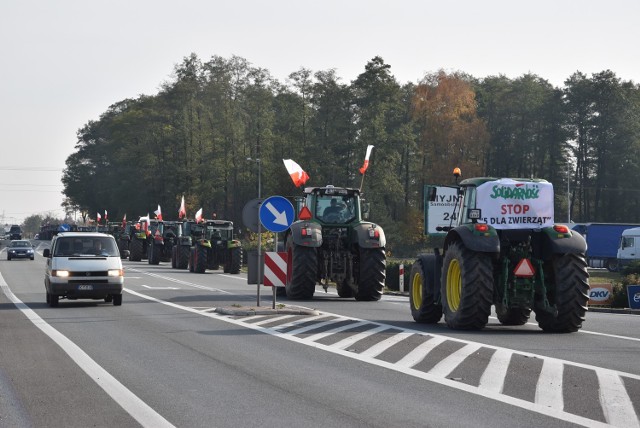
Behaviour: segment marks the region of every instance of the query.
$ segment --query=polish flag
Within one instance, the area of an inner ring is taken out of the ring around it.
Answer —
[[[367,169],[369,164],[369,160],[371,152],[374,146],[372,145],[368,145],[367,147],[365,159],[362,167],[358,169],[363,176]]]
[[[199,223],[202,219],[202,213],[203,209],[201,208],[196,212],[195,217],[196,223]]]
[[[184,196],[183,194],[182,198],[181,205],[179,209],[179,214],[178,212],[179,219],[182,219],[184,217],[186,217],[186,212]]]
[[[108,220],[108,214],[106,209],[104,212],[105,222],[109,221]]]
[[[159,204],[158,207],[156,211],[154,211],[154,213],[159,221],[162,221],[162,217],[161,208]]]
[[[122,227],[124,228],[126,225],[126,213],[125,213],[122,220]]]
[[[101,220],[101,215],[98,211],[97,213],[97,223],[99,224]]]
[[[298,187],[305,184],[308,179],[310,178],[308,174],[294,161],[290,159],[283,159],[286,168],[295,186]]]

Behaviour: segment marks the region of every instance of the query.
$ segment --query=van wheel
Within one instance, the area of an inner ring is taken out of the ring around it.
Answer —
[[[104,300],[107,304],[108,303],[112,302],[113,298],[113,295],[108,295],[106,296],[105,296]]]
[[[50,294],[49,297],[49,306],[52,307],[57,307],[59,302],[59,297],[58,295]]]
[[[112,295],[113,299],[113,305],[116,306],[121,306],[122,304],[122,294],[114,294],[116,295]]]
[[[47,291],[46,293],[46,303],[49,304],[50,302],[50,295]]]

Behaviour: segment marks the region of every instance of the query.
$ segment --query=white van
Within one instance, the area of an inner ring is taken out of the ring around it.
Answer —
[[[617,254],[618,264],[620,268],[630,264],[630,263],[640,260],[640,227],[623,230]]]
[[[94,232],[63,232],[55,236],[51,242],[51,249],[45,249],[42,254],[46,259],[45,279],[46,301],[52,307],[58,306],[59,299],[64,298],[71,300],[80,299],[102,299],[106,302],[112,302],[117,306],[122,305],[122,293],[124,281],[124,273],[119,250],[116,242],[113,236],[107,234]]]

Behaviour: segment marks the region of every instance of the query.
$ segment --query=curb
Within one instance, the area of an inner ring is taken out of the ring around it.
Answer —
[[[307,308],[292,306],[287,306],[275,309],[271,308],[240,306],[238,307],[220,307],[215,309],[214,312],[225,315],[243,316],[266,315],[284,314],[285,315],[320,315],[320,312],[316,310]]]

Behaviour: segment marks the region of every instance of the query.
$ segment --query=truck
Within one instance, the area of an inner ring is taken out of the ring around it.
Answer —
[[[533,311],[540,328],[547,332],[575,332],[581,328],[587,308],[589,285],[586,257],[587,243],[578,232],[554,221],[553,185],[543,179],[479,177],[466,179],[457,184],[460,174],[457,168],[455,174],[458,197],[448,226],[441,226],[439,231],[445,233],[441,249],[434,248],[433,253],[423,254],[416,259],[411,268],[409,302],[411,314],[414,320],[421,323],[438,323],[443,316],[449,329],[476,330],[485,328],[493,305],[500,324],[505,325],[524,325]],[[432,186],[426,200],[437,200],[437,186]]]
[[[587,249],[586,256],[589,267],[596,268],[605,268],[612,272],[618,271],[618,249],[623,231],[640,226],[640,224],[602,223],[580,223],[572,226],[572,229],[578,232],[586,239],[587,245]]]
[[[304,197],[296,199],[298,218],[285,232],[284,242],[287,255],[287,272],[285,286],[286,296],[291,299],[312,299],[316,284],[322,284],[326,292],[330,281],[335,283],[338,295],[342,298],[354,298],[360,301],[377,301],[381,298],[386,275],[386,239],[382,226],[365,220],[363,216],[368,210],[368,205],[362,201],[359,189],[327,185],[323,187],[308,187],[304,189]]]
[[[634,262],[640,261],[640,227],[635,227],[626,229],[622,232],[617,253],[618,268],[620,269]]]

